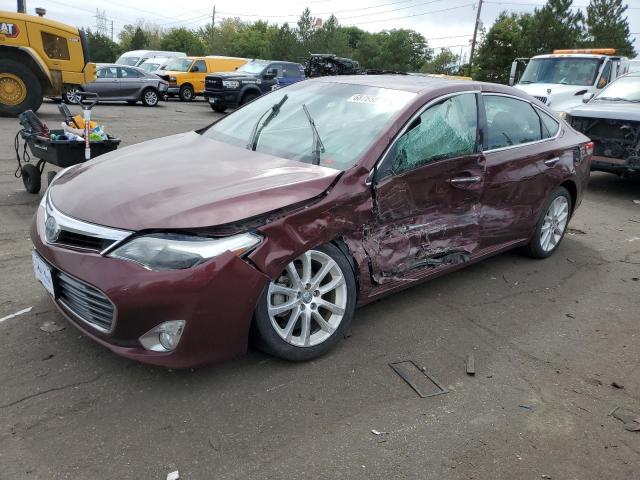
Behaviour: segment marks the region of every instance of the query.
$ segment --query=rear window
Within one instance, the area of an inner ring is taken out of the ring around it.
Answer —
[[[537,110],[541,120],[542,126],[542,138],[549,138],[553,137],[557,134],[560,125],[559,122],[550,115],[540,110]]]
[[[42,32],[42,38],[43,48],[48,58],[62,60],[69,60],[70,58],[67,40],[65,37],[61,37],[47,32]]]
[[[533,107],[528,102],[511,97],[488,95],[483,95],[487,121],[488,139],[488,149],[494,149],[517,145],[536,141],[541,139],[541,122]]]

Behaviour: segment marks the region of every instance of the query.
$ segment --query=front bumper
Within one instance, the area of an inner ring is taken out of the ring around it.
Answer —
[[[115,318],[111,332],[103,332],[84,321],[57,299],[53,300],[58,309],[71,323],[97,342],[122,357],[169,368],[190,368],[228,359],[244,353],[247,348],[250,324],[257,300],[267,282],[267,277],[243,260],[228,252],[192,269],[156,272],[149,271],[134,263],[102,256],[97,253],[55,246],[44,242],[44,209],[39,207],[31,229],[31,238],[37,252],[51,267],[102,291],[115,307]],[[170,320],[186,320],[185,330],[177,347],[173,352],[157,352],[146,350],[138,342],[139,337],[161,323]]]
[[[181,87],[171,85],[169,87],[168,85],[167,92],[168,94],[175,95],[179,94],[180,88]]]
[[[218,105],[231,108],[239,106],[240,92],[236,90],[205,90],[204,95],[207,100],[212,104]]]
[[[160,83],[158,89],[159,92],[162,93],[167,93],[169,87],[168,86],[166,83]]]

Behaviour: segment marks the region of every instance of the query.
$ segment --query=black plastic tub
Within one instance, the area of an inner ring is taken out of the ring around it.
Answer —
[[[85,145],[83,141],[55,140],[31,134],[26,134],[21,134],[29,146],[32,155],[46,162],[63,168],[71,166],[85,161]],[[117,149],[122,140],[109,136],[107,140],[90,143],[91,159]],[[64,134],[64,130],[50,130],[51,135],[60,135]]]

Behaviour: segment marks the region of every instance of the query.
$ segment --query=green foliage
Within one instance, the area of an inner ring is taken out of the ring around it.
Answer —
[[[163,36],[160,46],[162,50],[184,52],[188,55],[197,56],[205,55],[205,46],[200,37],[194,31],[182,27],[172,29]]]
[[[622,0],[591,0],[587,8],[587,15],[586,24],[588,36],[586,42],[587,46],[605,48],[616,48],[619,54],[631,57],[635,57],[635,52],[632,44],[630,40],[628,19],[624,15],[628,7],[622,3]]]
[[[87,39],[89,47],[89,61],[97,63],[114,63],[121,53],[121,49],[119,45],[108,37],[97,33],[93,33],[91,30],[87,30]]]
[[[428,73],[452,75],[458,73],[458,63],[461,56],[454,54],[449,48],[443,48],[433,59],[426,62],[421,69],[421,72]]]
[[[541,8],[536,8],[533,14],[521,14],[502,12],[488,31],[482,38],[474,63],[474,79],[504,83],[507,82],[512,61],[517,58],[525,58],[544,53],[550,53],[555,49],[570,49],[588,46],[617,48],[622,55],[633,56],[634,52],[630,39],[628,22],[624,14],[627,8],[621,0],[591,0],[587,10],[587,19],[578,9],[572,8],[572,0],[550,0]]]

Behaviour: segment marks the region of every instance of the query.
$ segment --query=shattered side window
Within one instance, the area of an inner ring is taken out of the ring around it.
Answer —
[[[447,99],[429,108],[413,122],[408,131],[397,141],[395,150],[396,154],[392,166],[393,173],[401,173],[427,164],[434,161],[448,158],[452,158],[474,153],[476,149],[477,127],[477,107],[475,94],[461,94]]]

